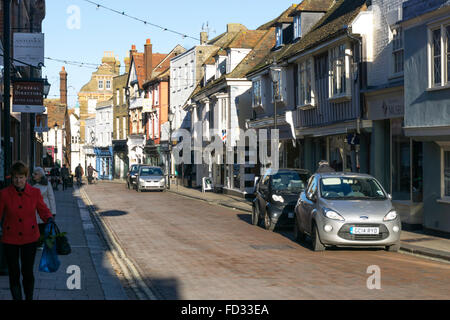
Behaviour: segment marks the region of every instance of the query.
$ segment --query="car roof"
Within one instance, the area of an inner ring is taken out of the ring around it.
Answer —
[[[333,177],[354,177],[367,178],[371,178],[375,179],[374,177],[368,174],[363,173],[347,172],[324,172],[320,173],[316,173],[316,175],[322,177],[322,178]]]
[[[276,170],[278,174],[278,172],[288,172],[293,171],[304,174],[310,174],[310,173],[307,169],[293,168],[281,168],[277,169],[269,168],[266,172],[266,174],[271,174],[271,171]]]

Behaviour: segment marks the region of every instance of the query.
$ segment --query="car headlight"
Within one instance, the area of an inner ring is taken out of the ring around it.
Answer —
[[[383,219],[383,221],[391,221],[397,218],[397,214],[396,210],[391,210],[388,214],[387,213]]]
[[[159,182],[161,183],[159,184],[164,184],[165,182],[165,178],[161,178]]]
[[[341,215],[334,211],[329,209],[324,209],[323,211],[325,216],[330,219],[334,220],[345,221],[345,220]]]
[[[282,196],[274,194],[273,196],[272,194],[272,198],[274,201],[284,203],[284,198]]]
[[[145,179],[139,178],[139,182],[141,183],[145,183],[147,181],[143,180]]]

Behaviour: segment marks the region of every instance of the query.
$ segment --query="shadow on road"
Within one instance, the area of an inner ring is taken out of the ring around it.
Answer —
[[[97,213],[101,216],[107,216],[111,217],[116,216],[122,216],[128,214],[128,212],[119,210],[109,210],[107,211],[99,212]]]

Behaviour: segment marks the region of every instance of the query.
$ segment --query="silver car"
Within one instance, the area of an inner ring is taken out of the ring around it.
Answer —
[[[398,251],[400,244],[401,221],[391,202],[391,196],[387,194],[378,181],[370,175],[353,173],[336,173],[316,173],[309,179],[307,188],[300,195],[295,210],[294,235],[297,241],[305,241],[305,235],[311,236],[313,251],[321,251],[330,246],[383,246],[389,251]]]
[[[163,171],[160,167],[149,166],[141,165],[137,174],[136,179],[136,189],[139,193],[143,190],[157,190],[164,191],[166,188],[166,180]]]

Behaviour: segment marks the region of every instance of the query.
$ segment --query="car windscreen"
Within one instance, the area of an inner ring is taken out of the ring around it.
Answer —
[[[376,180],[372,178],[354,177],[325,177],[320,179],[320,190],[322,198],[328,199],[345,200],[382,200],[387,198],[385,194]]]
[[[272,190],[276,193],[299,193],[304,191],[307,181],[309,177],[307,174],[303,174],[295,171],[280,171],[272,176]]]
[[[143,167],[142,169],[141,167],[140,174],[142,176],[162,176],[163,174],[162,170],[159,168],[155,168]]]

